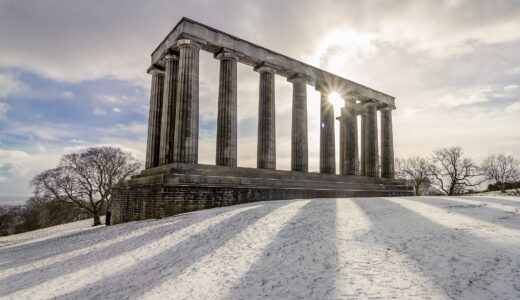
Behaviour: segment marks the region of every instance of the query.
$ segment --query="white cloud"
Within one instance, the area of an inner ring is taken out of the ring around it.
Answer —
[[[110,103],[123,103],[128,102],[129,98],[125,95],[99,95],[97,98],[103,101]]]
[[[452,91],[442,96],[437,100],[436,105],[439,106],[446,106],[452,108],[464,105],[466,105],[486,102],[489,100],[487,94],[492,91],[490,87],[479,87],[473,88],[463,89]]]
[[[520,111],[520,102],[516,102],[511,104],[505,108],[505,112],[510,113],[516,112]]]
[[[24,86],[21,81],[20,81],[12,74],[0,73],[0,98],[5,97],[13,93],[20,92],[23,88]]]
[[[121,113],[119,112],[123,111],[119,108],[116,107],[112,109],[113,111],[113,112],[117,113]]]
[[[101,116],[106,114],[106,111],[98,107],[94,109],[93,114],[97,116]]]
[[[25,125],[13,126],[10,130],[14,133],[28,137],[40,139],[48,141],[60,141],[64,139],[71,138],[73,137],[73,130],[72,126],[46,125],[40,124],[38,125]]]
[[[62,92],[62,97],[66,99],[70,99],[74,97],[74,93],[69,91],[66,91]]]
[[[10,105],[6,103],[0,102],[0,120],[4,119],[10,107]]]

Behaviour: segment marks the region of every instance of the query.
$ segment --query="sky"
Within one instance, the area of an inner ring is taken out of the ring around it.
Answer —
[[[429,156],[434,149],[458,145],[477,163],[492,153],[505,153],[520,157],[520,1],[403,1],[224,1],[164,1],[0,0],[0,199],[31,195],[29,183],[33,176],[46,169],[56,166],[63,154],[101,145],[118,146],[144,161],[151,76],[145,72],[150,64],[151,53],[179,20],[184,16],[396,97],[396,109],[393,113],[395,157]],[[238,64],[238,166],[256,167],[256,152],[259,75],[249,66]],[[214,164],[217,108],[219,62],[209,53],[200,51],[200,120],[199,163]],[[292,86],[282,77],[276,75],[276,121],[277,169],[290,170],[290,146]],[[309,166],[312,172],[319,169],[319,93],[308,85]]]

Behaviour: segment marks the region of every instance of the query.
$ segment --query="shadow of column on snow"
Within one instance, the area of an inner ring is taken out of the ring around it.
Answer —
[[[363,210],[374,226],[374,233],[381,244],[389,250],[404,254],[416,262],[422,274],[431,279],[440,287],[447,292],[450,297],[474,299],[479,298],[503,298],[520,293],[520,285],[514,281],[520,274],[520,262],[514,252],[519,253],[518,248],[511,244],[494,244],[468,232],[449,228],[420,215],[409,209],[385,199],[376,198],[374,199],[354,199],[355,203]],[[500,283],[498,288],[495,283]]]
[[[139,222],[132,224],[130,231],[124,224],[112,227],[114,231],[109,233],[108,237],[99,233],[92,236],[92,242],[84,246],[87,247],[95,244],[93,241],[99,242],[108,240],[117,236],[117,235],[130,234],[135,230],[148,226],[169,223],[174,223],[160,227],[151,230],[145,234],[134,237],[78,256],[56,262],[44,267],[38,268],[25,272],[6,277],[0,281],[0,296],[5,295],[37,285],[56,278],[64,276],[91,266],[94,263],[102,263],[106,260],[126,253],[158,240],[167,235],[172,234],[181,229],[209,218],[214,217],[232,210],[232,207],[226,207],[212,210],[202,211],[197,214],[192,213],[184,214],[175,217],[165,218],[160,220]],[[59,255],[70,251],[67,244],[62,244],[56,245],[56,240],[50,241],[46,248],[52,248],[53,254],[45,257],[51,257],[55,255]],[[68,243],[73,242],[75,239],[70,240],[64,239]],[[91,236],[83,236],[83,238],[91,238]]]
[[[291,202],[281,201],[265,205],[242,212],[211,227],[197,234],[191,236],[182,242],[164,250],[159,254],[128,267],[77,290],[73,291],[56,298],[61,299],[74,299],[90,297],[99,298],[111,298],[115,299],[132,297],[137,298],[164,282],[173,278],[220,247],[257,220],[267,215],[277,208],[286,205]]]
[[[286,224],[266,248],[263,253],[247,272],[230,290],[227,299],[257,299],[261,298],[274,299],[302,299],[306,298],[317,299],[335,299],[336,234],[335,236],[336,199],[315,199],[306,205],[290,220]]]
[[[512,212],[507,212],[487,206],[478,203],[472,204],[466,203],[468,202],[457,201],[457,197],[442,198],[436,197],[422,197],[414,199],[414,200],[434,207],[447,209],[452,212],[467,216],[471,218],[497,224],[508,228],[520,230],[520,214]]]

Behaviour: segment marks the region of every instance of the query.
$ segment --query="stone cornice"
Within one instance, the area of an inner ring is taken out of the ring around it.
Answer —
[[[341,87],[350,93],[373,99],[380,103],[395,107],[395,101],[393,97],[352,81],[273,51],[200,23],[186,18],[182,18],[163,41],[159,45],[152,54],[152,64],[160,62],[166,52],[172,50],[176,51],[178,47],[177,40],[182,39],[189,39],[200,46],[202,50],[215,53],[225,48],[235,51],[239,56],[239,62],[255,67],[264,62],[271,64],[275,73],[280,76],[289,77],[295,73],[299,73],[307,76],[307,83],[314,86],[317,81],[327,82],[329,91],[336,91],[337,87]]]

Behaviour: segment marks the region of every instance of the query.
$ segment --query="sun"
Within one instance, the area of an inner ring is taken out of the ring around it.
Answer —
[[[344,101],[338,92],[331,92],[328,97],[329,102],[334,106],[334,110],[335,112],[339,112],[344,105]]]

